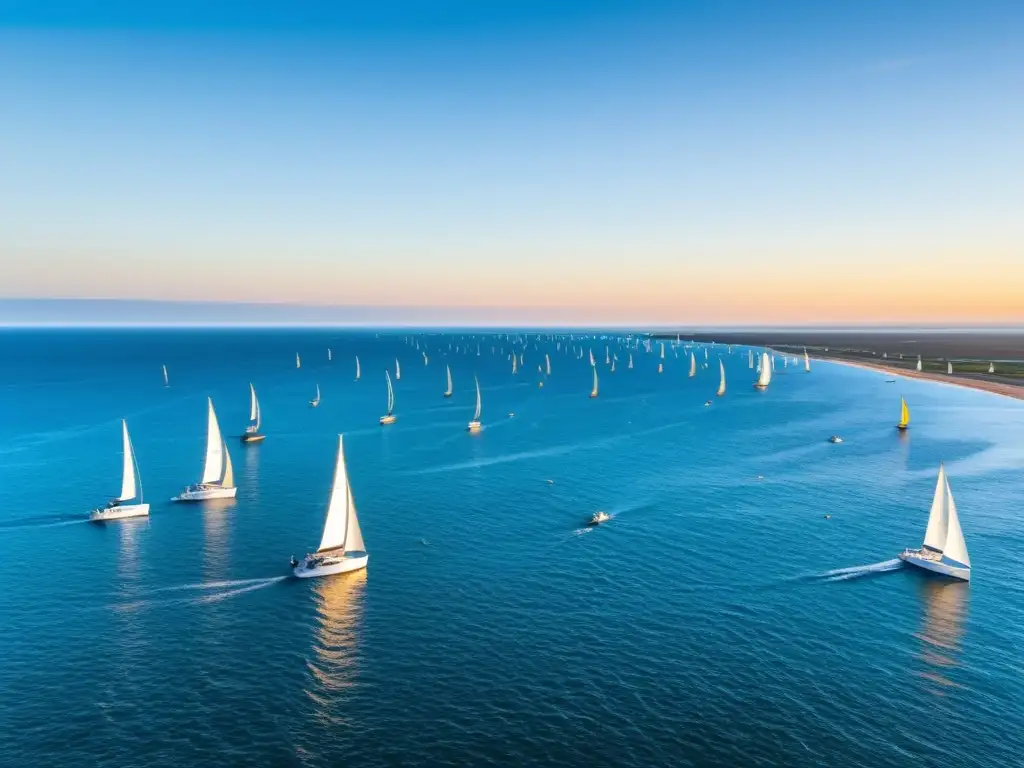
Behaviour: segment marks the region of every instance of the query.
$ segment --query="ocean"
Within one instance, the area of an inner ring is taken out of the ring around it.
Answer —
[[[0,764],[83,766],[871,766],[1010,766],[1024,755],[1024,588],[1024,403],[972,390],[820,362],[809,375],[781,365],[767,392],[754,391],[745,348],[711,348],[708,367],[687,378],[688,361],[666,344],[665,372],[658,376],[656,355],[635,351],[633,371],[618,338],[575,340],[598,358],[600,397],[590,399],[590,364],[530,334],[519,375],[512,376],[508,339],[478,332],[290,330],[53,330],[0,331]],[[289,579],[288,561],[317,547],[340,433],[344,433],[347,463],[370,563],[364,572],[315,580]],[[939,462],[945,462],[973,565],[972,584],[950,583],[899,567],[897,552],[921,544]],[[193,507],[168,502],[202,471],[207,397],[212,397],[235,466],[237,500]],[[120,418],[131,431],[151,518],[97,526],[83,519],[120,490]],[[243,447],[250,381],[259,394],[267,442]],[[401,362],[394,426],[378,426],[396,356]],[[474,373],[481,382],[484,432],[470,437]],[[908,434],[895,431],[901,394],[913,413]],[[718,355],[726,363],[728,393],[716,398]],[[446,362],[453,369],[454,397],[442,398]],[[615,374],[603,363],[606,343],[620,356]],[[552,375],[537,387],[544,352],[551,354]],[[600,509],[613,517],[597,529],[584,524]],[[319,383],[323,404],[307,407]],[[429,364],[406,339],[426,347]]]

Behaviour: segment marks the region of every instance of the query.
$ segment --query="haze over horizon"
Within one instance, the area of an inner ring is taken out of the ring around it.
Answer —
[[[297,314],[339,311],[354,322],[556,325],[712,325],[936,323],[1018,323],[1024,320],[1024,141],[1024,5],[1008,2],[906,4],[592,2],[224,3],[213,7],[191,0],[173,5],[51,2],[8,5],[0,13],[0,97],[10,118],[0,123],[0,298],[182,301],[199,319],[218,302],[291,305]],[[57,312],[61,302],[35,303]]]

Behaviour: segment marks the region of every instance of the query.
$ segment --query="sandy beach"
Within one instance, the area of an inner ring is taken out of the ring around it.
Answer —
[[[854,361],[831,358],[811,358],[818,360],[859,368],[872,370],[910,378],[921,379],[954,386],[976,389],[1017,399],[1024,400],[1024,386],[994,381],[964,377],[950,376],[946,374],[923,372],[868,362]]]

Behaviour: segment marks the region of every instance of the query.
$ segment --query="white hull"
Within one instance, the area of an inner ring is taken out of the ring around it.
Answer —
[[[172,502],[197,502],[214,499],[235,498],[237,493],[237,487],[226,488],[218,487],[204,487],[206,488],[187,489],[178,496],[171,499]]]
[[[899,554],[899,559],[907,564],[942,575],[959,580],[970,581],[970,568],[960,567],[921,556],[920,551],[912,550],[907,550]]]
[[[150,504],[138,504],[136,505],[125,505],[95,510],[90,513],[89,521],[99,522],[103,522],[136,517],[149,516]]]
[[[309,561],[316,560],[315,556],[307,556],[297,565],[293,567],[293,575],[299,578],[310,578],[338,574],[362,569],[366,567],[368,562],[368,554],[361,554],[347,553],[339,558],[332,556],[321,558],[319,563],[313,564]]]

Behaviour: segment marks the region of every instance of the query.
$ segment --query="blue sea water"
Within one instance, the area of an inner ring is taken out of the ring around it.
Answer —
[[[654,356],[635,352],[636,369],[602,364],[605,342],[592,342],[601,372],[601,397],[588,399],[592,374],[588,362],[530,338],[523,370],[513,378],[505,339],[479,335],[482,356],[448,353],[448,343],[464,345],[463,334],[289,330],[8,331],[0,334],[0,764],[69,766],[1018,766],[1024,753],[1024,402],[822,362],[809,375],[781,369],[766,393],[752,389],[745,350],[714,348],[709,368],[688,379],[685,360],[669,351],[663,375]],[[288,579],[288,558],[318,544],[336,449],[336,434],[344,432],[351,481],[370,558],[367,571],[315,581]],[[974,567],[971,585],[944,582],[893,566],[896,552],[920,544],[939,462],[946,463]],[[167,501],[200,476],[207,396],[213,397],[235,466],[239,497],[233,502],[187,507]],[[148,499],[150,519],[102,526],[82,522],[89,509],[119,492],[120,418],[127,418]],[[243,448],[249,381],[260,395],[267,441]],[[401,359],[396,424],[378,426],[385,404],[384,368]],[[466,435],[475,375],[481,379],[485,432]],[[914,416],[905,436],[893,429],[902,393]],[[716,399],[715,353],[723,353],[730,388]],[[554,371],[542,389],[535,369],[549,351]],[[444,400],[444,363],[451,363],[455,395]],[[614,518],[599,529],[584,523],[597,509]],[[418,338],[431,359],[424,361],[404,338]],[[363,380],[354,381],[354,355],[361,356]],[[172,386],[163,388],[159,366],[167,364]],[[324,401],[309,409],[315,384]]]

